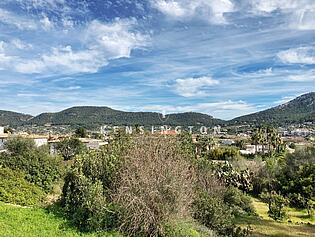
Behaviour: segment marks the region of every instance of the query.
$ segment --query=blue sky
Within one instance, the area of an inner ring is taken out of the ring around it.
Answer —
[[[44,112],[52,112],[76,105],[90,105],[107,106],[128,111],[155,111],[168,113],[190,111],[206,113],[219,118],[226,119],[268,108],[285,102],[299,95],[315,90],[315,1],[310,0],[61,0],[0,0],[0,89],[1,109],[29,113],[34,115]]]

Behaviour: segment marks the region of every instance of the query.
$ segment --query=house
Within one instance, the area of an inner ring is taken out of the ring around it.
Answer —
[[[247,155],[259,153],[267,152],[267,147],[263,145],[246,145],[245,148],[245,150],[240,150],[240,153],[243,155]]]
[[[23,137],[22,135],[22,137],[26,139],[30,139],[34,141],[36,147],[41,147],[39,146],[47,145],[48,143],[48,136],[42,135],[30,135]]]
[[[0,152],[4,152],[5,150],[5,144],[8,138],[8,134],[5,134],[4,132],[4,128],[2,127],[0,127]]]

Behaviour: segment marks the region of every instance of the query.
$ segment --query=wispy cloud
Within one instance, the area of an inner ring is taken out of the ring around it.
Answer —
[[[218,80],[211,79],[213,78],[208,76],[202,76],[204,77],[188,78],[180,79],[176,79],[174,87],[175,88],[175,92],[180,95],[186,97],[198,97],[207,96],[207,89],[209,89],[209,87],[212,87],[219,84]]]
[[[284,15],[284,19],[289,27],[296,29],[303,30],[315,30],[315,2],[312,0],[257,0],[253,0],[248,2],[251,4],[252,10],[255,14],[259,14],[272,13],[276,11],[280,11]]]
[[[315,48],[313,47],[301,47],[297,48],[294,48],[284,51],[279,52],[277,56],[278,56],[280,60],[284,63],[301,64],[315,64]]]
[[[6,10],[0,8],[0,22],[16,27],[21,30],[33,30],[37,29],[37,25],[36,22],[30,19],[23,17],[20,16]]]

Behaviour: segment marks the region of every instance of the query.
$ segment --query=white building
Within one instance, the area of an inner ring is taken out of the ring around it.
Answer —
[[[266,146],[260,145],[246,145],[245,148],[245,150],[240,150],[240,153],[243,155],[247,155],[259,153],[266,152]]]

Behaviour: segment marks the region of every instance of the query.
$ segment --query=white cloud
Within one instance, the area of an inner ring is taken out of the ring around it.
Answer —
[[[219,81],[215,80],[208,76],[194,78],[176,79],[174,87],[175,88],[175,92],[180,95],[186,97],[197,97],[206,96],[207,94],[207,90],[208,88],[219,84]]]
[[[130,57],[132,49],[144,47],[148,39],[146,36],[139,33],[133,32],[134,21],[124,21],[122,20],[109,24],[102,23],[98,21],[92,21],[87,27],[82,34],[84,36],[82,40],[83,48],[81,49],[75,50],[70,46],[52,48],[50,53],[41,55],[39,59],[22,60],[15,66],[17,72],[24,73],[43,73],[47,72],[72,74],[75,73],[95,73],[102,67],[106,66],[109,60],[125,57]]]
[[[290,75],[288,79],[289,81],[296,82],[310,82],[315,81],[315,73],[314,71],[310,71],[310,72],[303,73],[296,75]]]
[[[299,48],[294,48],[284,51],[279,52],[277,55],[280,60],[284,63],[297,64],[315,64],[315,48],[313,47],[301,47]]]
[[[287,23],[291,28],[303,30],[315,30],[315,1],[313,0],[254,0],[250,0],[250,4],[254,13],[259,14],[271,13],[275,11],[280,11],[288,16]]]
[[[17,39],[12,39],[11,41],[11,45],[17,49],[22,50],[26,50],[31,49],[34,47],[30,44],[22,41],[20,39],[16,38]]]
[[[160,11],[166,15],[174,18],[178,18],[182,20],[193,18],[201,18],[206,21],[210,23],[217,24],[223,24],[227,22],[224,16],[225,13],[234,12],[234,4],[229,0],[214,0],[210,1],[206,0],[196,0],[192,1],[188,0],[153,0],[153,6]]]
[[[145,106],[144,109],[146,111],[154,111],[166,113],[172,113],[193,112],[197,112],[201,113],[208,114],[217,118],[230,119],[241,114],[245,114],[250,113],[256,111],[255,107],[243,101],[234,101],[229,100],[225,101],[205,103],[200,103],[189,105],[176,106],[160,105]]]
[[[147,43],[148,37],[142,34],[133,31],[133,28],[136,23],[135,21],[123,20],[117,21],[111,24],[105,24],[95,20],[90,23],[87,29],[85,39],[86,43],[90,49],[100,51],[106,56],[106,58],[112,59],[126,57],[130,57],[131,51],[136,48],[140,48],[144,47]]]
[[[36,73],[51,72],[72,73],[80,73],[78,72],[87,73],[92,73],[97,72],[100,67],[104,66],[108,63],[105,58],[96,51],[90,50],[85,50],[73,52],[71,46],[67,46],[62,48],[53,48],[52,53],[48,54],[42,55],[40,59],[30,60],[20,63],[16,65],[16,70],[21,73]]]
[[[0,41],[0,52],[4,52],[4,48],[5,42],[4,41]]]
[[[44,16],[40,21],[41,25],[44,30],[48,31],[54,27],[54,23],[52,21],[51,22],[47,16]]]
[[[12,25],[16,27],[21,30],[33,30],[37,28],[37,24],[33,21],[29,19],[22,17],[21,17],[10,12],[0,8],[0,22],[10,25]]]

